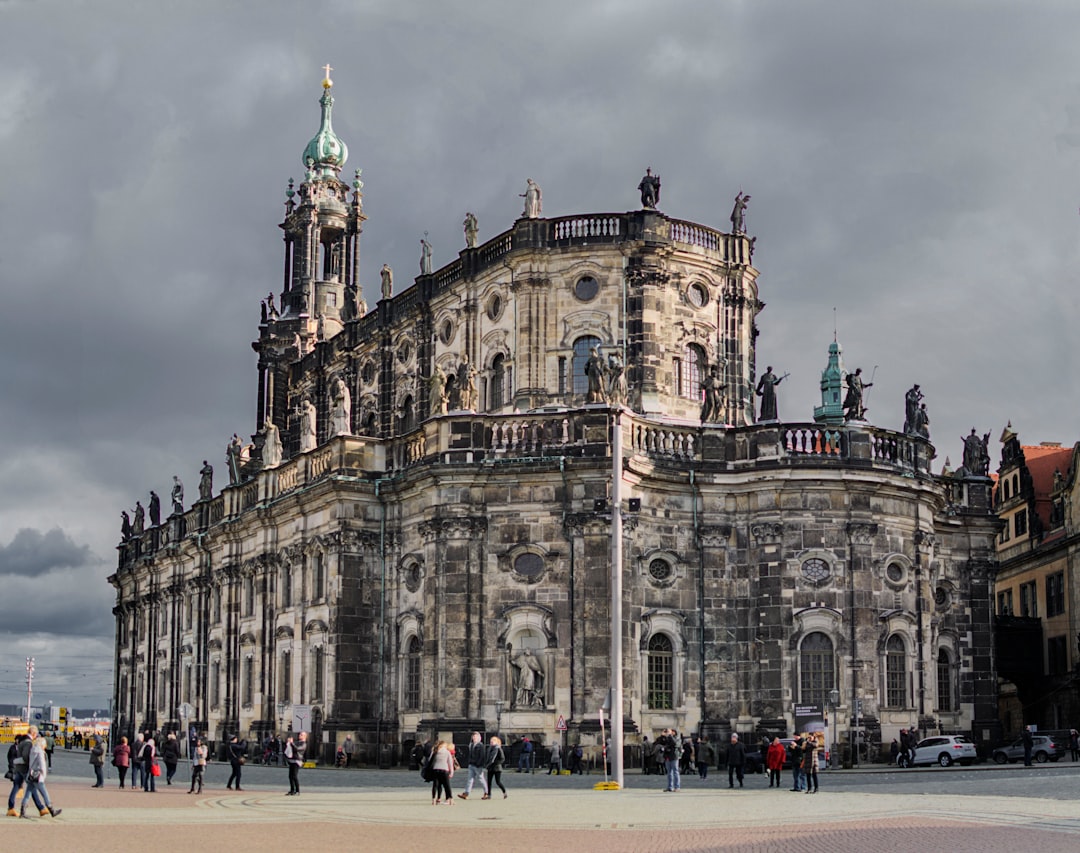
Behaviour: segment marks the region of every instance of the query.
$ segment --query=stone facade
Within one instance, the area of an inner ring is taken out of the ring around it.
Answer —
[[[287,204],[285,281],[277,310],[266,310],[254,347],[260,357],[256,429],[238,483],[120,544],[116,574],[118,727],[174,726],[183,702],[213,738],[235,729],[252,738],[277,729],[302,707],[324,752],[352,733],[366,763],[393,762],[412,739],[479,729],[551,741],[562,716],[571,742],[597,743],[597,716],[610,684],[612,525],[616,510],[622,521],[624,716],[629,741],[667,726],[713,734],[793,731],[795,705],[824,705],[835,687],[840,741],[865,730],[872,753],[904,727],[983,733],[993,722],[996,694],[991,638],[995,526],[987,481],[936,477],[929,442],[858,422],[831,425],[805,421],[754,423],[756,317],[762,309],[750,238],[671,218],[655,209],[522,220],[366,311],[357,298],[356,253],[363,216],[359,179],[349,200],[338,162],[315,162]],[[625,406],[612,372],[592,391],[587,373],[592,348],[625,364]],[[725,390],[716,417],[702,423],[702,384],[714,366]],[[273,467],[262,463],[267,421],[281,432],[285,461]],[[621,505],[612,507],[614,429],[622,431]]]

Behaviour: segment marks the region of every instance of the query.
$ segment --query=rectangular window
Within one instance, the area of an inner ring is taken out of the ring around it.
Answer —
[[[1013,604],[1013,594],[1012,590],[1006,590],[998,593],[997,598],[997,612],[999,616],[1010,616],[1014,615]]]
[[[1020,586],[1020,616],[1034,618],[1038,617],[1037,598],[1037,587],[1035,581],[1031,581]]]
[[[1064,583],[1064,572],[1060,572],[1050,575],[1046,579],[1046,613],[1047,617],[1059,616],[1065,612]]]
[[[312,690],[311,701],[315,702],[323,699],[324,687],[324,652],[322,647],[316,647],[312,649],[311,659],[312,669]]]
[[[244,580],[244,610],[245,616],[253,616],[255,607],[255,584],[253,576],[246,576]]]
[[[249,706],[253,704],[254,696],[253,663],[253,657],[249,655],[243,659],[243,704]]]
[[[292,678],[291,669],[291,655],[289,651],[285,651],[282,655],[281,661],[280,682],[280,699],[286,701],[291,701],[292,694],[291,689]]]
[[[1014,530],[1015,536],[1018,537],[1025,535],[1027,531],[1027,513],[1026,509],[1022,509],[1013,516]]]
[[[282,567],[281,574],[281,607],[286,608],[291,606],[291,583],[292,579],[290,567],[287,565]]]
[[[943,649],[939,651],[937,665],[937,699],[939,711],[956,711],[956,704],[954,700],[954,684],[952,663],[948,652]]]
[[[1047,645],[1047,663],[1049,675],[1061,675],[1067,673],[1067,652],[1066,637],[1061,636],[1048,638]]]
[[[189,663],[184,666],[184,701],[189,703],[194,704],[194,698],[192,690],[192,665]]]
[[[566,358],[561,355],[558,359],[558,392],[561,396],[566,394],[567,377],[566,372]]]
[[[166,670],[161,670],[159,673],[158,692],[158,702],[157,707],[163,711],[167,706],[167,676],[168,674]]]
[[[217,707],[220,702],[220,664],[217,660],[211,664],[210,673],[210,703],[212,707]]]
[[[313,555],[312,560],[312,596],[313,600],[318,601],[324,597],[325,575],[323,554],[320,552]]]

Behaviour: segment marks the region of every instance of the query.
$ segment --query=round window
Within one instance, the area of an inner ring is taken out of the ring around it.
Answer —
[[[599,291],[599,283],[593,276],[583,276],[577,280],[574,286],[574,294],[579,300],[586,301],[590,301],[596,297]]]
[[[361,378],[364,384],[369,385],[374,381],[376,373],[376,367],[374,362],[369,360],[363,363],[361,370]]]
[[[543,559],[540,555],[530,552],[526,552],[517,556],[514,561],[514,570],[519,574],[527,578],[532,579],[538,578],[544,572],[544,563]]]
[[[453,323],[450,319],[446,319],[440,326],[439,336],[441,341],[445,344],[449,344],[453,340],[454,328]]]
[[[943,610],[949,608],[951,596],[948,589],[943,586],[938,586],[935,590],[935,605],[939,610]]]
[[[830,574],[828,563],[824,560],[820,558],[810,558],[803,562],[801,568],[801,573],[806,580],[815,583],[819,583],[827,579]]]
[[[898,584],[904,580],[905,574],[903,566],[896,562],[893,562],[888,565],[886,569],[886,575],[889,581]]]
[[[652,579],[658,581],[666,581],[670,579],[673,573],[672,565],[666,560],[657,558],[651,561],[649,565],[649,574]]]
[[[691,305],[698,308],[703,307],[708,301],[708,293],[704,286],[698,283],[694,283],[687,289],[687,298]]]
[[[489,319],[496,320],[501,316],[503,305],[501,297],[496,294],[491,297],[488,303],[487,312]]]
[[[397,359],[403,364],[407,363],[411,359],[412,351],[411,345],[407,342],[404,342],[399,348],[397,352]]]

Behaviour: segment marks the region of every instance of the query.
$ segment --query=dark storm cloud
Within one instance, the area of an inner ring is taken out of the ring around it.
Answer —
[[[636,184],[647,164],[662,175],[665,214],[724,229],[736,191],[748,190],[761,294],[759,362],[793,373],[780,389],[780,415],[809,421],[835,327],[849,368],[880,366],[867,402],[876,424],[900,427],[904,389],[922,383],[941,464],[973,425],[996,436],[1010,418],[1026,443],[1075,440],[1076,353],[1069,344],[1080,317],[1073,281],[1080,261],[1077,176],[1080,158],[1080,77],[1074,59],[1080,9],[1075,3],[936,0],[887,6],[854,0],[796,3],[703,0],[518,3],[495,2],[265,2],[81,3],[41,1],[0,3],[5,49],[0,56],[0,353],[7,368],[0,372],[0,535],[59,526],[70,541],[111,556],[119,534],[119,513],[180,475],[191,492],[202,458],[221,468],[228,436],[254,431],[258,301],[281,286],[283,194],[289,177],[302,179],[301,152],[318,125],[321,65],[334,65],[334,127],[350,147],[347,175],[362,167],[367,216],[360,247],[360,276],[373,305],[382,262],[390,263],[402,288],[418,273],[419,239],[427,231],[439,266],[458,257],[466,209],[478,215],[483,240],[512,226],[526,176],[542,184],[546,216],[637,208]],[[103,648],[110,642],[109,559],[64,570],[86,595],[81,608],[58,602],[49,625],[100,625]]]
[[[57,570],[76,568],[101,562],[91,554],[89,546],[76,544],[58,527],[43,533],[36,529],[25,528],[18,531],[9,544],[0,546],[0,578],[11,575],[22,575],[37,578]]]

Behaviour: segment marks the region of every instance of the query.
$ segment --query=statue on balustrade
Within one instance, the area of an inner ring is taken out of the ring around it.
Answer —
[[[393,273],[392,269],[388,264],[384,263],[381,269],[380,275],[381,279],[381,299],[388,299],[392,297],[393,291]]]
[[[519,651],[512,659],[512,663],[516,670],[514,707],[518,708],[544,707],[544,695],[543,691],[545,676],[543,665],[532,649],[525,648]]]
[[[309,398],[305,397],[299,405],[300,428],[300,452],[307,452],[315,449],[317,445],[316,431],[317,427],[317,415],[315,407]]]
[[[733,209],[730,218],[732,225],[732,234],[745,234],[745,212],[751,197],[748,193],[744,195],[740,190],[736,197]]]
[[[148,508],[151,525],[156,527],[160,525],[160,498],[155,492],[151,490]]]
[[[601,403],[606,402],[607,396],[606,384],[607,366],[597,347],[590,347],[590,355],[585,365],[585,371],[588,382],[588,387],[586,397],[586,403]]]
[[[761,422],[778,420],[778,410],[776,388],[789,374],[778,377],[774,374],[772,366],[768,366],[766,372],[760,379],[756,389],[757,395],[762,397],[758,421]]]
[[[351,393],[346,383],[340,375],[333,383],[332,394],[332,403],[331,434],[336,435],[351,434]]]
[[[627,394],[627,384],[623,362],[618,352],[608,355],[607,372],[607,398],[612,405],[619,406],[626,404]]]
[[[915,434],[926,439],[930,438],[929,429],[929,420],[925,402],[921,403],[919,408],[916,413],[916,417],[914,429]]]
[[[542,189],[530,178],[528,178],[526,192],[519,195],[525,199],[523,217],[528,218],[539,218],[542,212]]]
[[[269,416],[264,420],[264,436],[262,454],[264,468],[268,469],[281,465],[283,449],[279,430]]]
[[[126,511],[122,511],[122,526],[121,531],[122,537],[122,541],[128,541],[132,535],[132,527],[129,515]]]
[[[458,366],[456,375],[460,401],[460,409],[465,410],[474,410],[477,404],[477,387],[475,378],[476,372],[470,362],[467,354],[463,354],[462,359]]]
[[[429,415],[433,417],[439,415],[446,415],[448,408],[448,402],[446,390],[447,376],[440,366],[436,363],[429,381]]]
[[[970,434],[963,439],[964,446],[963,453],[963,466],[969,475],[980,476],[988,476],[990,458],[988,448],[990,433],[980,438],[973,427]]]
[[[213,467],[204,459],[202,469],[200,470],[199,495],[199,500],[210,500],[213,495]]]
[[[725,390],[723,381],[719,374],[720,364],[711,366],[708,376],[702,380],[701,385],[704,394],[704,398],[700,416],[700,420],[704,423],[722,423],[724,406]]]
[[[241,463],[242,465],[243,444],[238,435],[234,433],[227,447],[226,454],[226,460],[229,472],[230,480],[231,485],[239,484],[241,480]]]
[[[476,216],[472,212],[467,212],[463,224],[466,243],[466,248],[472,249],[477,247],[478,235],[478,221]]]
[[[174,475],[171,496],[172,510],[173,514],[183,514],[184,487],[178,476]]]
[[[916,423],[918,419],[919,405],[925,395],[921,392],[919,384],[914,384],[912,388],[905,393],[905,419],[903,428],[903,432],[910,435],[917,434],[916,427]]]
[[[420,269],[421,275],[427,275],[432,273],[432,249],[431,245],[425,238],[420,239],[421,246]]]
[[[641,195],[641,203],[644,208],[651,209],[655,209],[659,203],[661,186],[659,176],[651,174],[651,168],[647,167],[645,176],[642,178],[638,188]]]
[[[268,295],[266,302],[268,313],[268,319],[275,319],[279,318],[279,313],[274,301],[274,295],[271,291]]]
[[[873,386],[872,382],[865,382],[861,376],[862,368],[857,368],[854,373],[849,373],[846,377],[847,391],[842,406],[845,411],[845,421],[864,421],[867,409],[864,403],[866,389]]]
[[[145,519],[145,510],[138,500],[135,505],[134,518],[132,526],[132,535],[138,537],[142,535],[144,531]]]

